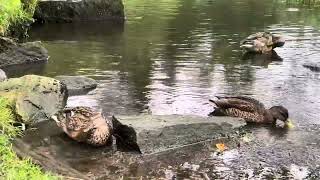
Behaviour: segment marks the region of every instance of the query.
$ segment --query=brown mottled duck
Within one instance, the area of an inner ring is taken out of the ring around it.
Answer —
[[[208,100],[213,103],[217,106],[213,112],[209,115],[216,116],[224,116],[239,117],[244,119],[248,122],[261,123],[276,123],[277,120],[281,120],[288,126],[293,126],[288,118],[289,116],[288,110],[282,106],[274,106],[267,110],[264,105],[260,102],[252,98],[248,97],[240,96],[236,96],[224,97],[216,96],[218,100]]]
[[[240,47],[246,51],[247,52],[258,53],[265,54],[271,52],[274,48],[278,47],[282,47],[285,43],[285,40],[281,35],[277,34],[272,34],[268,32],[259,32],[249,36],[240,42]]]
[[[101,146],[105,145],[109,143],[111,139],[113,130],[112,124],[112,120],[108,119],[103,116],[101,112],[94,111],[92,108],[86,107],[79,106],[79,107],[70,108],[66,108],[52,116],[52,119],[56,121],[57,125],[62,128],[65,133],[71,138],[79,142],[83,142],[95,146]]]

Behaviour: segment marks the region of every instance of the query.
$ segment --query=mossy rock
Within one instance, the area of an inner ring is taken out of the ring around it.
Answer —
[[[66,103],[68,95],[66,87],[64,84],[57,80],[52,78],[34,75],[28,75],[18,78],[12,78],[0,83],[0,95],[8,99],[14,103],[15,109],[18,120],[24,123],[29,124],[36,122],[47,119],[56,112],[64,107]]]
[[[124,11],[124,6],[122,0],[79,0],[75,1],[67,0],[59,0],[61,1],[53,0],[39,0],[39,1],[34,14],[34,18],[39,22],[73,22],[86,21],[109,20],[123,22],[125,18]]]

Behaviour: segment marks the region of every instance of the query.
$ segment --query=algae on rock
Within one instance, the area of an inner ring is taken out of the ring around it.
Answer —
[[[47,119],[56,112],[64,107],[66,103],[68,95],[67,90],[65,85],[59,81],[55,79],[47,77],[32,75],[27,75],[22,77],[9,79],[1,83],[0,84],[0,95],[8,99],[14,103],[16,113],[18,120],[24,123],[29,124]]]

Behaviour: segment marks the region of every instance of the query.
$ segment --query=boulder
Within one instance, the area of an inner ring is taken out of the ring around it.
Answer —
[[[196,143],[203,141],[221,138],[230,135],[241,128],[246,124],[244,120],[238,118],[224,117],[204,117],[192,116],[170,115],[163,116],[149,115],[140,115],[136,116],[121,116],[116,119],[114,117],[114,131],[120,142],[125,144],[139,151],[144,154],[155,153]]]
[[[6,97],[13,102],[15,111],[18,121],[22,122],[26,124],[32,124],[35,122],[41,121],[49,118],[56,112],[61,109],[66,105],[67,97],[67,90],[65,85],[56,79],[45,77],[33,75],[28,75],[18,78],[12,78],[0,83],[0,96]]]
[[[79,95],[83,95],[96,88],[97,87],[97,83],[94,79],[82,76],[56,76],[55,79],[57,79],[63,83],[67,86],[69,96]]]
[[[1,69],[0,70],[0,82],[1,82],[7,79],[6,73]]]
[[[26,64],[39,63],[43,62],[47,62],[49,56],[47,50],[42,46],[41,42],[37,41],[38,42],[17,43],[12,39],[4,37],[0,37],[0,67],[5,67],[13,65]]]
[[[58,0],[60,1],[54,0],[40,0],[37,7],[35,12],[34,17],[37,21],[44,22],[63,22],[86,21],[99,20],[116,19],[122,21],[124,20],[124,8],[123,4],[121,0]]]

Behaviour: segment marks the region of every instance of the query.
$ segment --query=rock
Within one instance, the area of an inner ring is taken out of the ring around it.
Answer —
[[[6,73],[1,69],[0,70],[0,82],[1,82],[7,79]]]
[[[52,0],[40,0],[35,12],[34,17],[37,21],[44,22],[65,22],[84,21],[101,20],[112,19],[116,19],[122,21],[124,20],[124,8],[123,4],[121,0],[58,0],[60,1]]]
[[[211,141],[207,141],[162,152],[144,156],[134,151],[130,151],[124,147],[118,146],[118,151],[114,152],[111,146],[99,147],[93,147],[83,143],[79,143],[69,138],[56,124],[53,120],[44,121],[37,123],[32,126],[37,129],[28,128],[23,137],[19,137],[13,141],[13,147],[15,152],[21,157],[30,157],[32,161],[38,164],[45,170],[68,177],[72,177],[75,179],[117,179],[122,176],[123,178],[132,177],[148,176],[152,173],[157,173],[157,177],[151,179],[157,179],[164,174],[160,167],[165,168],[169,165],[175,168],[186,162],[195,163],[199,162],[204,159],[210,158],[217,142],[223,141],[230,148],[237,147],[239,134],[233,138],[218,138],[225,135],[232,135],[245,123],[234,118],[214,117],[209,118],[193,116],[182,116],[178,115],[166,116],[141,115],[130,117],[119,117],[119,121],[125,122],[130,120],[139,127],[145,127],[145,133],[149,132],[152,133],[162,129],[162,133],[158,137],[150,135],[145,141],[145,147],[149,142],[151,146],[157,143],[165,149],[165,145],[171,142],[176,145],[171,147],[181,147],[183,142],[197,142],[207,139],[218,139]],[[137,138],[142,140],[142,128]],[[159,119],[163,121],[160,127]],[[152,120],[156,121],[154,126]],[[137,121],[142,120],[142,122]]]
[[[303,64],[304,67],[310,69],[312,71],[316,72],[320,72],[320,65],[318,64],[312,63],[308,63],[310,64]]]
[[[56,76],[55,79],[57,79],[62,82],[67,86],[69,96],[79,95],[83,95],[96,88],[97,87],[97,83],[94,79],[85,77],[83,76]]]
[[[174,148],[176,148],[207,140],[217,139],[226,136],[230,135],[246,124],[245,121],[237,118],[225,117],[204,117],[192,116],[170,115],[165,116],[147,115],[141,115],[137,116],[122,116],[114,120],[114,125],[115,133],[119,139],[129,146],[140,151],[141,153],[146,154],[159,152]]]
[[[9,38],[1,37],[0,38],[0,67],[5,67],[13,65],[26,64],[36,63],[47,62],[49,56],[47,50],[42,46],[41,42],[37,41],[38,42],[17,43],[13,40]]]
[[[27,75],[20,78],[12,78],[0,83],[0,96],[3,96],[11,100],[15,105],[15,113],[17,116],[18,120],[24,123],[29,124],[47,119],[53,115],[56,112],[61,109],[66,105],[67,97],[67,90],[65,85],[56,79],[45,77],[33,75]]]

